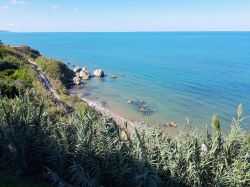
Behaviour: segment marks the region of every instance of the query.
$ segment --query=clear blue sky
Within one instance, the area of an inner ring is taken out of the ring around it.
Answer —
[[[131,31],[206,31],[221,30],[219,31],[231,30],[250,31],[250,0],[0,0],[0,30],[41,32],[50,31]]]

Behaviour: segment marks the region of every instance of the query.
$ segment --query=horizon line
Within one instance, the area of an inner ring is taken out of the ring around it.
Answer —
[[[179,31],[181,30],[165,31],[15,31],[1,30],[0,28],[0,33],[144,33],[142,32],[147,33],[153,32],[158,33],[164,33],[181,32],[250,32],[250,30],[187,30]]]

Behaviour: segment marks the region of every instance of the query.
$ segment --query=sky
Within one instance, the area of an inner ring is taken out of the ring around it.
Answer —
[[[250,0],[0,0],[0,30],[7,30],[17,32],[121,32],[154,31],[250,31]]]

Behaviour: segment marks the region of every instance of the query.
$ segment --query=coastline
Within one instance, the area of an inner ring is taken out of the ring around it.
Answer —
[[[90,107],[99,112],[103,115],[109,118],[111,118],[120,126],[124,126],[126,123],[127,125],[126,129],[127,128],[130,132],[135,126],[136,122],[133,122],[121,116],[106,108],[102,106],[102,104],[98,102],[89,100],[85,97],[81,96],[80,94],[74,93],[73,93],[71,89],[68,89],[69,93],[74,95],[78,97],[85,103]]]

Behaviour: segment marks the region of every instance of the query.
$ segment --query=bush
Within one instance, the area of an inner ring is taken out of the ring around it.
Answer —
[[[11,75],[11,79],[12,78],[15,80],[23,80],[27,86],[28,85],[30,88],[32,85],[32,77],[30,75],[30,69],[27,68],[29,67],[22,67],[18,69],[14,72],[15,73]]]

